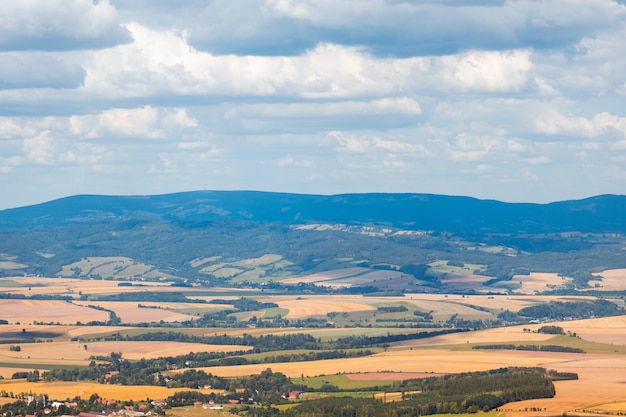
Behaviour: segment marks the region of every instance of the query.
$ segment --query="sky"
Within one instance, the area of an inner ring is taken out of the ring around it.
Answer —
[[[256,190],[316,194],[400,192],[460,195],[514,202],[551,202],[626,192],[626,1],[606,0],[25,0],[2,2],[0,20],[0,209],[29,205],[75,194],[142,195],[195,190]]]

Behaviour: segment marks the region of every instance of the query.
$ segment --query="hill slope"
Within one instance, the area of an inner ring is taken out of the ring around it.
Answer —
[[[557,273],[571,278],[567,282],[570,288],[584,287],[596,271],[626,267],[624,256],[626,224],[626,197],[610,195],[548,204],[516,204],[470,198],[422,194],[352,194],[328,196],[240,191],[199,191],[155,196],[74,196],[32,206],[0,211],[0,275],[30,274],[117,279],[180,279],[225,286],[258,285],[268,281],[297,283],[302,278],[306,283],[351,287],[375,287],[387,290],[434,291],[511,291],[514,285],[502,287],[501,282],[532,271]]]
[[[36,205],[0,211],[0,228],[56,227],[70,224],[116,220],[169,221],[183,221],[192,222],[225,219],[292,224],[313,223],[378,224],[415,230],[432,230],[454,232],[487,231],[497,233],[550,233],[568,231],[578,231],[595,233],[614,232],[626,232],[626,196],[604,195],[586,199],[545,204],[511,203],[463,197],[423,194],[350,194],[327,196],[245,191],[199,191],[153,196],[109,196],[89,195],[73,196]]]

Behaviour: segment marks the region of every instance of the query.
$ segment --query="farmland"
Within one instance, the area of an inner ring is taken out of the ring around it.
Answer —
[[[3,278],[3,293],[30,296],[25,299],[0,299],[2,318],[10,324],[2,325],[0,352],[0,391],[46,393],[52,398],[89,397],[95,393],[104,398],[141,401],[147,398],[166,398],[181,390],[162,386],[123,386],[84,381],[62,382],[31,382],[11,378],[13,373],[78,368],[87,369],[94,358],[102,358],[117,351],[127,362],[185,355],[194,352],[229,356],[235,352],[245,363],[234,366],[216,363],[208,367],[198,366],[193,369],[226,378],[240,378],[261,373],[269,369],[318,390],[326,383],[346,390],[363,389],[402,380],[510,367],[539,367],[578,374],[578,381],[555,381],[555,397],[510,403],[500,407],[512,415],[532,409],[555,414],[585,410],[601,413],[626,412],[623,376],[626,372],[626,315],[563,321],[550,324],[564,328],[565,336],[539,332],[543,323],[508,324],[423,338],[391,341],[365,355],[320,360],[267,362],[278,354],[296,356],[309,352],[304,350],[247,354],[254,347],[247,345],[206,343],[203,338],[225,335],[233,337],[273,335],[277,337],[302,334],[310,335],[324,344],[345,337],[383,337],[435,330],[431,327],[450,325],[452,318],[477,324],[497,321],[502,311],[517,313],[528,307],[559,302],[592,301],[593,296],[533,296],[534,289],[554,282],[554,275],[532,274],[521,284],[528,289],[515,295],[411,294],[392,296],[277,294],[215,288],[210,291],[182,287],[175,290],[188,295],[189,302],[160,301],[144,302],[98,300],[103,296],[149,291],[169,295],[171,290],[164,281],[119,287],[116,281],[20,277]],[[337,323],[329,327],[290,327],[254,326],[213,328],[191,325],[206,314],[216,314],[221,311],[249,321],[253,316],[270,324],[279,320],[319,320]],[[507,344],[516,345],[557,345],[581,349],[587,353],[506,350],[475,350],[476,345]],[[245,296],[273,306],[246,312],[232,313],[235,302]],[[135,340],[142,335],[149,336],[158,330],[186,340]],[[118,325],[84,325],[90,321],[105,322],[111,311],[120,319]],[[64,300],[38,300],[31,297],[37,294],[54,294],[70,297]],[[354,274],[355,270],[326,275],[328,279],[343,279]],[[171,378],[184,373],[186,369],[172,369],[166,372]],[[19,352],[9,348],[21,339]],[[416,320],[413,328],[397,326]],[[623,307],[623,299],[614,299],[615,305]],[[264,258],[268,263],[276,258]]]

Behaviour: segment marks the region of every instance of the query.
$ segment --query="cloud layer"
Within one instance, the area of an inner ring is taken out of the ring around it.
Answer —
[[[78,193],[146,194],[195,189],[254,189],[310,193],[375,192],[424,192],[468,195],[512,201],[553,201],[609,193],[623,194],[626,186],[626,8],[620,1],[600,0],[419,1],[375,0],[312,1],[264,0],[218,1],[90,0],[55,1],[29,0],[5,6],[0,36],[0,183],[6,191],[0,209]]]

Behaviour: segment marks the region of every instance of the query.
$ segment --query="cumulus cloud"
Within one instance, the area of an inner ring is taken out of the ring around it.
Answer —
[[[489,198],[540,201],[624,190],[623,163],[626,158],[626,114],[622,103],[626,92],[626,7],[614,0],[430,0],[411,2],[396,0],[264,0],[212,1],[96,0],[45,1],[7,2],[0,23],[0,167],[2,186],[18,199],[27,195],[58,196],[75,192],[146,193],[198,188],[270,189],[301,192],[415,191],[471,195]],[[579,176],[583,166],[585,175],[573,186],[570,178]]]
[[[413,154],[413,156],[427,155],[428,151],[422,145],[399,140],[392,138],[384,138],[377,136],[371,137],[368,135],[357,135],[345,132],[337,131],[327,132],[327,137],[331,139],[336,144],[334,148],[338,151],[344,153],[360,153],[391,154]]]
[[[98,138],[110,136],[117,137],[148,138],[154,139],[166,137],[172,129],[197,127],[197,122],[189,116],[184,109],[161,109],[148,106],[140,108],[128,109],[115,109],[107,110],[99,114],[91,115],[73,116],[69,117],[70,132],[77,137],[92,138]]]
[[[604,137],[609,139],[614,138],[626,138],[626,117],[621,117],[605,112],[598,113],[592,118],[588,118],[580,116],[567,116],[557,111],[553,111],[540,118],[538,117],[536,121],[536,130],[540,133],[550,135],[566,135],[570,137],[600,138]]]
[[[319,43],[331,42],[355,46],[366,46],[375,56],[445,55],[473,49],[551,49],[573,45],[585,36],[590,36],[597,30],[620,20],[626,12],[622,4],[603,0],[563,0],[551,2],[537,2],[529,0],[453,2],[401,2],[390,0],[366,0],[316,1],[268,0],[262,2],[247,0],[232,2],[223,0],[213,2],[206,7],[199,9],[189,38],[196,48],[213,52],[262,55],[297,55]]]
[[[54,140],[49,131],[44,131],[35,136],[24,140],[23,145],[23,150],[27,159],[39,164],[46,164],[52,162],[52,159],[54,152],[55,145]]]
[[[0,17],[0,50],[8,51],[25,50],[48,50],[52,51],[110,47],[130,40],[130,34],[120,25],[118,11],[106,0],[95,2],[91,0],[21,0],[5,2],[2,6],[2,17]]]
[[[518,91],[525,85],[531,65],[528,51],[474,51],[457,56],[378,59],[358,48],[331,44],[321,44],[299,56],[267,57],[223,55],[218,56],[196,50],[190,46],[184,34],[173,32],[158,32],[137,24],[128,25],[134,37],[133,43],[106,50],[94,52],[86,66],[87,75],[84,84],[85,92],[126,97],[157,95],[167,93],[190,95],[236,95],[296,97],[316,99],[398,95],[421,90],[447,92],[451,91],[494,92]],[[393,101],[380,101],[379,106],[392,105]]]

